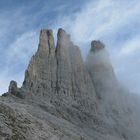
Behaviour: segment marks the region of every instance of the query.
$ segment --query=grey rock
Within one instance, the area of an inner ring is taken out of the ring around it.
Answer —
[[[105,48],[105,46],[101,41],[97,41],[95,40],[91,42],[91,47],[90,52],[96,52],[101,50]]]
[[[18,90],[17,86],[17,82],[15,81],[11,81],[9,87],[9,91],[8,92],[12,94],[16,94],[17,92],[17,88]]]
[[[57,43],[55,47],[53,33],[51,29],[45,29],[41,30],[40,35],[38,49],[31,59],[27,69],[25,72],[25,78],[22,87],[18,89],[16,81],[11,81],[8,93],[4,94],[0,99],[0,140],[140,140],[139,129],[139,123],[135,123],[139,113],[133,111],[135,107],[139,105],[138,100],[136,105],[132,100],[130,104],[130,98],[128,93],[119,83],[116,77],[107,51],[104,44],[99,41],[92,41],[90,51],[85,62],[83,61],[80,50],[71,40],[70,35],[60,28],[57,35]]]

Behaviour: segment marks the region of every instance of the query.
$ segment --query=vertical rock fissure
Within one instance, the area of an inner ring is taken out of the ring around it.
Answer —
[[[56,93],[57,95],[59,91],[58,78],[58,62],[59,64],[57,57],[57,47],[59,46],[56,46],[55,54],[56,64]]]

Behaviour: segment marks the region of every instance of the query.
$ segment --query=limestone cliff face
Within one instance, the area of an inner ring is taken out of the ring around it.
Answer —
[[[56,46],[55,44],[52,30],[48,29],[42,29],[40,35],[38,49],[31,59],[25,74],[25,78],[22,87],[18,89],[16,81],[11,81],[8,92],[1,97],[0,102],[0,139],[5,140],[134,140],[140,140],[139,130],[135,131],[136,126],[131,118],[132,113],[132,109],[128,104],[124,102],[126,96],[123,89],[122,89],[117,80],[110,61],[109,55],[105,48],[105,45],[99,41],[92,41],[90,50],[85,63],[83,60],[79,48],[71,41],[70,36],[62,29],[58,30]]]
[[[38,92],[43,89],[45,90],[41,93],[45,96],[52,94],[52,96],[56,94],[59,94],[59,96],[64,96],[73,98],[80,97],[89,96],[87,95],[93,96],[94,99],[95,97],[95,93],[93,83],[92,85],[91,80],[85,67],[81,56],[81,53],[78,47],[74,45],[70,39],[70,37],[63,29],[59,29],[57,37],[58,38],[56,47],[55,47],[53,35],[51,30],[42,30],[40,36],[39,46],[38,50],[31,60],[27,70],[26,71],[25,75],[25,79],[23,83],[23,88],[27,88],[27,90],[37,92]],[[38,93],[33,93],[36,94]]]

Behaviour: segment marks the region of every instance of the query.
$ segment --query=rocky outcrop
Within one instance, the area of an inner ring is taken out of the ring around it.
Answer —
[[[11,81],[9,87],[9,91],[7,91],[11,94],[16,94],[18,89],[17,86],[17,82],[15,81]]]
[[[129,105],[124,103],[126,91],[122,89],[118,82],[112,67],[109,56],[104,44],[99,41],[92,41],[90,50],[85,63],[83,60],[79,49],[71,40],[70,35],[66,33],[62,28],[58,30],[56,46],[55,44],[52,30],[48,29],[42,29],[40,35],[38,49],[31,59],[25,74],[25,78],[22,87],[18,89],[16,81],[11,81],[8,93],[1,97],[0,102],[0,139],[5,140],[69,140],[133,140],[131,139],[140,140],[139,130],[135,131],[136,126],[131,118],[132,114],[132,109]]]

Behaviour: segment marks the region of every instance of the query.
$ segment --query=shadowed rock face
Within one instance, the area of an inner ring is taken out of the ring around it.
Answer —
[[[42,29],[40,35],[38,49],[31,59],[27,69],[25,72],[25,78],[22,87],[18,89],[16,81],[11,81],[8,92],[1,97],[0,102],[0,139],[5,140],[79,140],[139,140],[140,138],[139,131],[131,117],[133,115],[131,106],[123,102],[130,99],[126,98],[125,91],[119,84],[115,76],[110,60],[108,52],[107,52],[103,43],[99,41],[92,41],[90,51],[85,62],[83,62],[79,48],[71,41],[70,36],[62,29],[58,30],[56,47],[55,44],[52,29]]]

